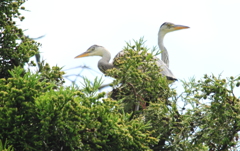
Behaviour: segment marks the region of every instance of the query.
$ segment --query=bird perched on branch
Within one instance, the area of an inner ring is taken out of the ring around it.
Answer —
[[[154,58],[156,61],[157,67],[158,65],[160,69],[161,67],[161,73],[162,75],[167,77],[167,79],[172,80],[177,80],[177,79],[173,74],[169,68],[169,56],[167,50],[164,45],[163,42],[164,37],[167,33],[178,30],[183,29],[189,28],[188,26],[178,25],[168,22],[164,22],[160,27],[158,34],[158,43],[159,47],[162,52],[161,56],[161,60],[155,56]],[[76,58],[78,58],[90,56],[99,56],[103,57],[99,60],[98,65],[98,67],[101,72],[105,73],[106,70],[114,68],[114,63],[109,63],[109,62],[111,58],[111,53],[106,49],[102,46],[96,45],[92,45],[91,47],[87,49],[87,51],[75,57]],[[115,57],[114,60],[122,55],[124,55],[124,51],[120,51]]]

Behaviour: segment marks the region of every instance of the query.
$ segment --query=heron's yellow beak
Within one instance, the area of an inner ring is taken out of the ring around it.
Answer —
[[[191,27],[180,25],[175,25],[174,29],[177,30],[182,29],[186,29]]]
[[[85,52],[75,57],[76,58],[80,58],[84,57],[89,56],[89,52]]]

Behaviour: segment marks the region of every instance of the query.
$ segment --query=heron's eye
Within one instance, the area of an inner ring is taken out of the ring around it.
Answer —
[[[171,28],[175,25],[171,24],[168,24],[167,27],[169,28]]]

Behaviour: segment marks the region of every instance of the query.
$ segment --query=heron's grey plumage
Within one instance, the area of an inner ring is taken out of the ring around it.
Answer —
[[[113,63],[111,63],[107,62],[103,57],[100,61],[99,59],[98,66],[99,70],[104,73],[105,73],[106,70],[114,68],[114,67]]]
[[[158,65],[160,69],[161,67],[161,73],[162,75],[167,77],[170,80],[177,80],[177,79],[173,74],[169,68],[169,56],[167,50],[164,46],[163,41],[165,35],[169,32],[181,29],[189,28],[190,27],[180,25],[176,25],[168,22],[164,22],[160,27],[158,34],[158,44],[161,51],[161,61],[159,58],[155,57],[154,58],[156,61],[157,67]],[[76,58],[78,58],[88,56],[99,56],[103,57],[99,60],[98,65],[98,67],[101,72],[105,73],[105,71],[114,67],[113,63],[109,63],[110,59],[111,59],[111,55],[109,51],[103,47],[98,45],[93,45],[85,52],[75,57]],[[120,51],[115,57],[113,62],[119,57],[124,55],[124,51]]]

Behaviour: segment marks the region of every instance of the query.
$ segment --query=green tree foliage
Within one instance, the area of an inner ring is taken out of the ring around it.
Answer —
[[[38,74],[32,74],[28,71],[22,76],[23,72],[22,68],[19,67],[9,72],[12,77],[6,80],[2,78],[0,81],[0,105],[0,139],[6,139],[16,150],[111,150],[115,149],[120,150],[148,150],[150,145],[158,140],[150,135],[154,132],[150,128],[150,123],[146,123],[141,119],[129,120],[132,114],[121,114],[118,110],[122,110],[119,102],[109,99],[103,99],[104,93],[94,95],[93,91],[100,86],[97,80],[92,87],[87,79],[85,82],[88,87],[82,91],[76,88],[66,88],[60,87],[57,91],[53,88],[57,85],[52,82],[47,82],[47,80],[40,81],[41,76]]]
[[[183,94],[183,98],[187,104],[191,104],[192,109],[187,110],[186,114],[184,116],[190,120],[188,122],[190,130],[192,131],[194,135],[191,135],[191,144],[204,144],[208,146],[209,150],[227,150],[235,147],[239,147],[239,139],[240,121],[239,117],[240,111],[240,102],[239,97],[237,97],[235,93],[238,91],[239,93],[240,77],[235,78],[233,77],[227,78],[227,79],[219,77],[205,75],[203,79],[196,82],[194,79],[189,82],[183,82],[185,90],[185,94]]]
[[[0,43],[0,150],[7,150],[112,150],[175,150],[208,150],[212,151],[237,149],[238,145],[240,125],[239,120],[240,107],[239,98],[236,94],[240,85],[240,77],[224,78],[206,75],[202,80],[181,81],[185,91],[178,95],[175,89],[171,87],[171,82],[160,74],[161,69],[154,64],[156,60],[155,55],[160,53],[154,48],[150,51],[144,44],[143,38],[133,44],[128,43],[124,50],[126,55],[116,60],[116,68],[107,71],[107,75],[117,78],[112,85],[114,90],[106,96],[105,92],[99,93],[98,89],[101,84],[101,80],[95,79],[92,85],[85,77],[82,87],[73,86],[69,87],[63,87],[64,80],[61,76],[65,73],[57,66],[52,67],[43,61],[38,60],[39,70],[32,74],[24,65],[36,66],[36,62],[29,62],[29,58],[37,54],[40,44],[25,36],[22,29],[17,28],[14,21],[18,19],[23,20],[23,16],[19,13],[19,9],[25,9],[22,5],[25,0],[2,0],[0,4],[0,26],[1,30]]]
[[[152,132],[151,131],[147,131],[150,127],[149,123],[145,124],[144,122],[137,119],[135,120],[129,120],[130,114],[121,114],[117,111],[121,109],[118,102],[111,99],[102,99],[105,93],[100,93],[96,95],[92,95],[93,93],[94,87],[98,84],[94,82],[94,85],[89,87],[83,92],[73,88],[68,88],[66,89],[62,88],[58,91],[51,91],[36,99],[37,116],[40,119],[41,131],[40,135],[46,144],[44,149],[51,150],[51,149],[58,150],[116,150],[145,150],[149,149],[149,144],[156,142],[156,138],[150,137]]]
[[[0,32],[1,30],[0,37],[0,50],[1,48],[0,55],[0,78],[7,78],[10,76],[9,72],[5,72],[12,69],[16,66],[20,66],[22,67],[27,63],[29,62],[30,57],[31,57],[38,53],[38,47],[40,44],[24,36],[23,30],[17,27],[16,24],[16,20],[19,19],[22,21],[24,18],[19,11],[19,7],[22,11],[26,8],[20,6],[26,1],[22,0],[2,0],[0,3]]]
[[[117,68],[109,70],[107,74],[117,78],[113,83],[113,91],[110,96],[111,97],[118,100],[122,100],[125,112],[133,112],[133,118],[137,118],[140,116],[145,116],[145,121],[151,123],[152,128],[155,132],[152,136],[159,139],[158,143],[152,146],[152,150],[225,150],[234,148],[238,145],[239,119],[240,108],[239,103],[240,100],[234,94],[235,90],[240,84],[240,77],[236,78],[232,77],[227,80],[206,75],[203,80],[196,82],[193,79],[188,82],[182,81],[185,90],[182,94],[178,95],[174,89],[168,86],[172,83],[165,78],[161,76],[159,67],[154,64],[155,61],[153,53],[146,53],[150,50],[144,46],[144,42],[141,38],[139,41],[134,41],[134,44],[127,43],[127,45],[124,49],[126,55],[117,59],[115,65],[119,67]],[[140,105],[139,109],[135,108]],[[154,52],[155,48],[151,51]]]
[[[117,77],[113,84],[116,85],[120,84],[121,86],[114,89],[111,97],[117,100],[124,98],[125,110],[127,112],[137,111],[139,106],[144,109],[151,102],[158,102],[160,100],[166,103],[171,93],[169,87],[168,88],[169,81],[164,77],[160,74],[161,69],[156,65],[154,56],[150,53],[148,53],[149,49],[144,46],[143,37],[138,41],[134,41],[134,45],[131,45],[131,43],[127,43],[127,45],[124,49],[124,56],[120,57],[115,60],[115,66],[119,67],[107,71],[107,75],[114,77]],[[154,47],[152,52],[158,53]]]
[[[4,145],[0,139],[0,150],[3,151],[14,151],[13,147],[11,146],[9,146],[8,147],[7,142],[6,140]]]
[[[1,126],[0,130],[1,138],[8,139],[8,142],[16,148],[25,145],[26,149],[34,143],[34,139],[39,133],[33,129],[37,129],[33,124],[39,121],[35,116],[35,98],[41,95],[41,94],[54,88],[55,84],[42,81],[44,82],[39,82],[40,78],[39,74],[32,74],[29,72],[24,73],[24,69],[18,67],[11,71],[10,72],[11,78],[6,79],[4,78],[0,79],[0,99],[1,97],[0,104],[0,120]]]
[[[174,138],[180,130],[183,125],[181,122],[181,116],[177,108],[177,102],[170,98],[177,95],[176,94],[175,90],[170,88],[169,85],[173,81],[169,81],[164,77],[160,74],[161,69],[156,65],[155,61],[157,61],[153,54],[153,53],[158,54],[155,48],[151,49],[152,53],[148,53],[149,49],[145,46],[142,38],[138,41],[134,41],[134,45],[131,45],[131,43],[127,43],[127,46],[123,49],[126,55],[121,57],[117,59],[115,65],[119,67],[108,71],[108,75],[117,77],[115,81],[114,80],[114,85],[119,85],[114,87],[111,97],[118,100],[122,100],[124,106],[125,112],[134,112],[133,117],[135,118],[141,116],[145,116],[145,121],[151,123],[152,128],[155,132],[153,135],[154,137],[159,138],[158,144],[153,145],[152,149],[159,150],[168,150],[174,148],[169,145]]]
[[[123,114],[118,111],[123,109],[119,102],[108,98],[104,99],[104,93],[97,94],[96,91],[100,85],[99,81],[95,79],[94,86],[90,85],[90,81],[85,80],[85,89],[73,88],[62,88],[63,81],[62,75],[64,74],[59,67],[51,67],[43,62],[37,62],[40,64],[39,69],[36,73],[31,73],[30,70],[22,68],[27,64],[31,66],[35,66],[36,62],[29,62],[30,57],[38,54],[38,50],[39,44],[26,36],[21,29],[17,28],[13,20],[17,18],[23,21],[24,17],[18,11],[21,6],[25,1],[18,0],[14,1],[6,0],[0,2],[1,10],[1,46],[0,57],[1,61],[0,68],[1,72],[0,83],[0,138],[3,142],[1,146],[2,149],[29,150],[150,150],[149,146],[158,140],[150,135],[154,132],[150,128],[150,123],[146,123],[141,119],[130,120],[131,114]],[[10,146],[6,146],[7,142]]]

